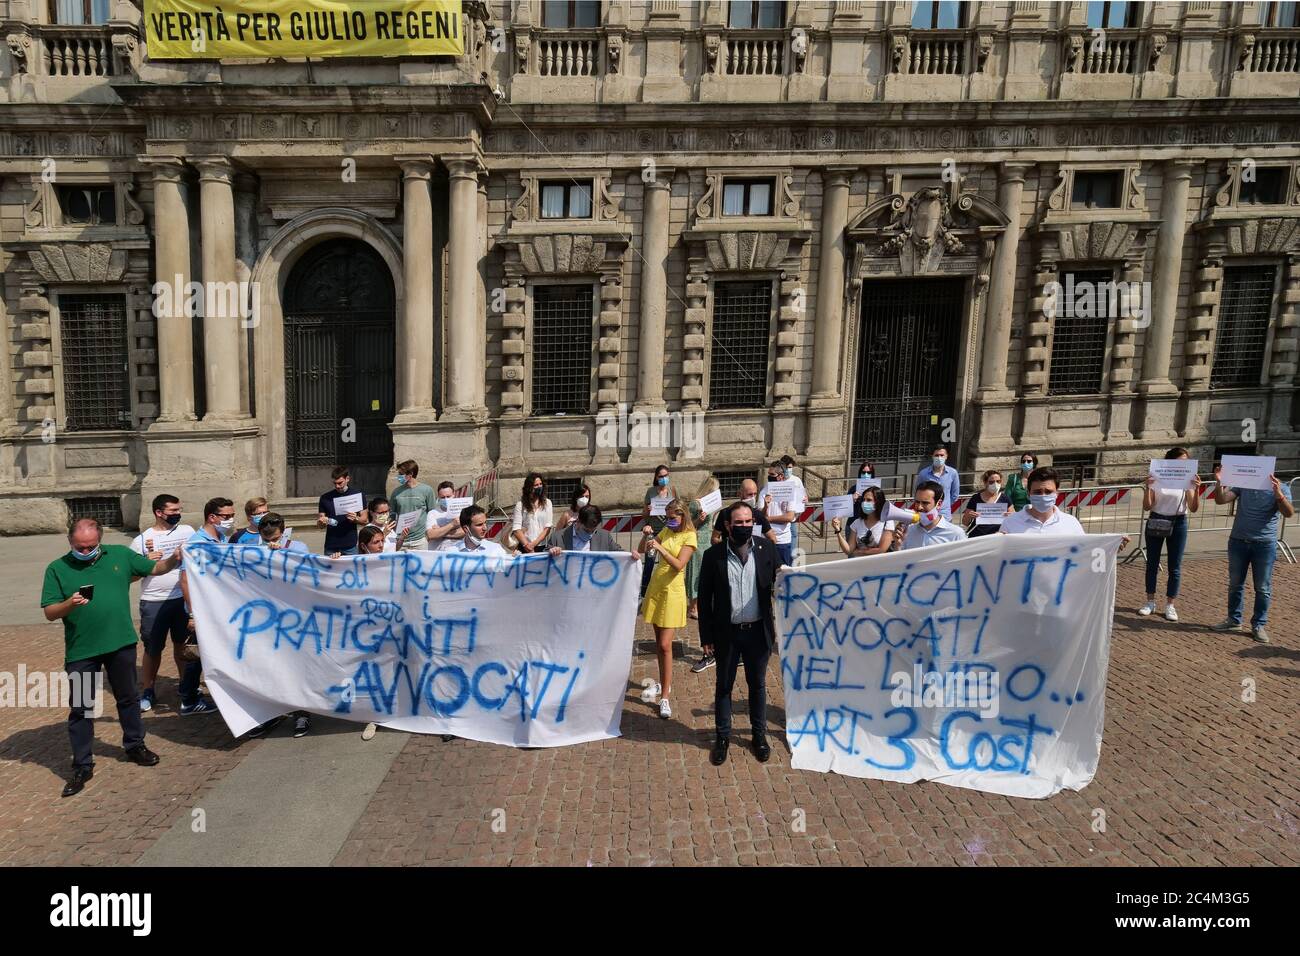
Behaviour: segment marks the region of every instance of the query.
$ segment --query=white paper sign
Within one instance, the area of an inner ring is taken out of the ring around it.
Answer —
[[[880,480],[872,477],[859,477],[856,481],[856,491],[859,495],[867,488],[872,487],[881,488]]]
[[[364,496],[361,492],[338,497],[333,500],[334,516],[341,517],[364,510]]]
[[[854,514],[855,502],[852,495],[825,496],[822,502],[824,517],[828,519],[835,518],[851,518]]]
[[[663,497],[656,496],[651,498],[650,503],[650,516],[664,516],[666,507],[673,500],[668,496]]]
[[[791,501],[799,495],[799,487],[797,483],[791,480],[769,482],[763,490],[762,494],[771,496],[775,500]]]
[[[208,688],[235,736],[277,715],[296,709],[419,733],[448,733],[464,738],[516,746],[558,746],[617,736],[637,623],[640,566],[629,554],[588,552],[503,558],[452,552],[406,552],[327,559],[320,555],[241,546],[191,544],[185,551],[192,602]]]
[[[1272,456],[1241,456],[1224,454],[1222,458],[1222,466],[1219,477],[1222,486],[1228,488],[1233,487],[1271,491],[1270,476],[1275,472],[1276,458]]]
[[[1003,521],[1007,507],[1005,503],[996,501],[991,503],[981,501],[977,503],[976,508],[977,517],[976,525],[1000,525]]]
[[[405,512],[398,516],[395,528],[395,532],[400,535],[402,532],[414,527],[419,515],[418,511]]]
[[[1151,461],[1149,473],[1157,478],[1155,485],[1158,489],[1176,492],[1188,490],[1192,479],[1197,473],[1198,460],[1166,459],[1155,459]]]
[[[723,500],[720,490],[716,490],[699,499],[700,508],[704,514],[713,514],[720,511],[723,505]]]
[[[1046,798],[1063,789],[1080,790],[1092,780],[1099,761],[1120,535],[989,535],[936,547],[780,569],[773,595],[792,767],[907,783],[925,780],[1012,796]],[[1078,557],[1099,551],[1104,571]]]

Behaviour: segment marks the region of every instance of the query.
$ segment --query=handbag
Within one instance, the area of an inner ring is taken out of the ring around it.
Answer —
[[[1147,520],[1146,533],[1154,537],[1164,538],[1171,535],[1173,528],[1173,519],[1153,514]]]

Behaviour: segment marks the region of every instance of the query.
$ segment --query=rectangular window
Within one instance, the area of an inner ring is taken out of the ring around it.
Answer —
[[[110,14],[111,0],[50,0],[50,22],[62,25],[102,25],[108,22]]]
[[[1140,4],[1136,2],[1087,2],[1087,27],[1094,29],[1109,29],[1136,28],[1139,24]]]
[[[724,216],[770,216],[773,212],[773,203],[772,199],[774,180],[770,179],[729,179],[724,182],[722,212]]]
[[[709,406],[714,409],[735,408],[762,408],[766,406],[772,289],[770,281],[751,282],[720,282],[715,285],[712,326],[709,395]]]
[[[1260,23],[1266,27],[1283,28],[1295,28],[1300,27],[1300,3],[1294,2],[1266,2],[1261,5]]]
[[[1242,179],[1239,186],[1238,205],[1280,205],[1286,202],[1286,180],[1290,171],[1290,167],[1253,167],[1248,173],[1245,167],[1242,171]],[[1247,175],[1252,177],[1251,181],[1245,180]]]
[[[557,478],[548,476],[545,481],[546,494],[553,504],[554,508],[554,514],[558,517],[561,512],[569,508],[574,494],[583,483],[581,478]]]
[[[540,183],[540,216],[545,219],[589,219],[592,214],[592,182],[553,181]]]
[[[1108,326],[1112,316],[1112,300],[1113,274],[1109,269],[1063,274],[1059,279],[1062,289],[1058,297],[1052,335],[1048,393],[1054,395],[1091,395],[1101,391]]]
[[[1054,455],[1051,467],[1060,474],[1060,488],[1075,487],[1085,482],[1095,480],[1097,476],[1097,454],[1079,454],[1075,455]]]
[[[125,524],[121,509],[121,499],[116,497],[65,498],[71,522],[83,518],[95,518],[103,528],[124,528]]]
[[[532,354],[532,411],[533,415],[588,414],[591,402],[593,286],[538,286],[533,295]]]
[[[763,29],[780,29],[785,23],[785,5],[783,0],[732,0],[728,5],[728,26],[732,29],[758,28]]]
[[[544,0],[542,26],[550,28],[594,28],[599,26],[600,18],[600,0]]]
[[[757,480],[759,465],[751,469],[739,471],[717,472],[713,473],[719,483],[719,491],[727,505],[732,501],[740,497],[740,490],[742,482],[746,479]]]
[[[912,28],[917,29],[960,29],[967,25],[967,3],[953,0],[921,0],[913,4]]]
[[[1077,209],[1116,208],[1120,206],[1122,190],[1122,173],[1117,170],[1095,171],[1076,170],[1074,174],[1071,198],[1071,207]]]
[[[62,364],[62,380],[66,431],[118,430],[132,427],[129,391],[128,346],[125,301],[122,295],[60,295],[58,301]]]
[[[62,223],[66,225],[117,225],[115,188],[110,185],[62,185],[55,188]]]
[[[1276,270],[1273,266],[1225,266],[1220,299],[1213,368],[1211,374],[1211,388],[1258,386],[1261,382],[1268,326],[1272,310]]]

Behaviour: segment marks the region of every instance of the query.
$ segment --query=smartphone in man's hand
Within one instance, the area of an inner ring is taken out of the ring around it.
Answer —
[[[78,590],[79,594],[88,601],[93,600],[94,585],[92,584],[82,586]]]

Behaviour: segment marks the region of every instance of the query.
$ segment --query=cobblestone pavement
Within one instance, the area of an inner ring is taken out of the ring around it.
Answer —
[[[689,673],[699,645],[693,628],[686,633],[687,656],[674,667],[674,719],[663,720],[639,699],[639,679],[655,670],[653,656],[636,657],[619,739],[565,748],[526,751],[430,736],[411,736],[333,861],[338,864],[956,864],[1299,864],[1300,849],[1300,567],[1279,564],[1275,575],[1270,647],[1205,629],[1224,616],[1226,562],[1197,559],[1184,567],[1180,625],[1134,615],[1143,591],[1140,568],[1121,567],[1101,765],[1092,785],[1045,800],[1014,799],[928,783],[906,785],[791,770],[784,736],[775,734],[771,763],[759,765],[749,752],[743,681],[736,683],[736,736],[726,765],[710,766],[713,672]],[[180,718],[172,708],[146,716],[150,746],[163,757],[158,768],[142,769],[123,761],[111,700],[97,728],[95,781],[76,800],[58,796],[70,759],[62,710],[0,708],[0,864],[129,863],[260,742],[234,743],[219,717]],[[59,668],[62,642],[58,627],[0,627],[0,670]],[[770,719],[775,727],[784,723],[778,667],[769,668]],[[163,701],[175,704],[175,679],[159,682]],[[1255,700],[1242,702],[1245,680],[1253,681]]]

